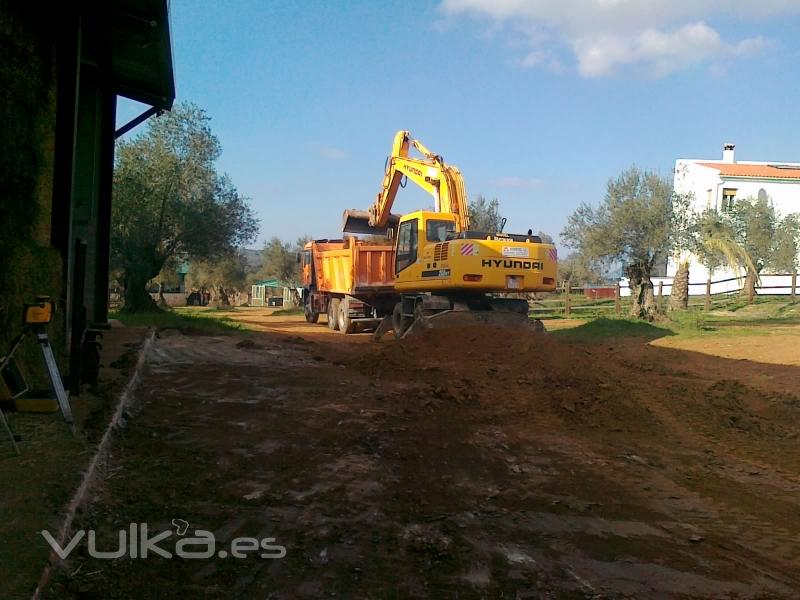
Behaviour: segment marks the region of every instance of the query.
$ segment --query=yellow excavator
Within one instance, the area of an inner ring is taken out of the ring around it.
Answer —
[[[445,163],[441,156],[433,153],[407,131],[399,131],[395,136],[391,154],[387,159],[382,185],[375,202],[367,211],[347,210],[344,214],[343,232],[394,237],[394,288],[400,296],[391,316],[386,318],[374,333],[378,339],[391,328],[399,338],[413,330],[439,326],[453,326],[475,321],[500,325],[542,327],[528,318],[527,299],[507,295],[554,291],[556,284],[557,256],[555,246],[542,241],[529,230],[526,235],[510,234],[499,231],[475,231],[470,228],[469,204],[462,175],[455,166]],[[416,211],[400,216],[390,213],[398,192],[410,180],[431,194],[434,200],[434,211]],[[414,148],[421,156],[410,156]]]

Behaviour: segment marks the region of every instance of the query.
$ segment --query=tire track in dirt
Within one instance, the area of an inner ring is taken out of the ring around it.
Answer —
[[[785,520],[765,520],[747,512],[727,501],[723,492],[711,496],[708,479],[693,486],[694,501],[706,504],[718,517],[703,527],[711,535],[734,540],[739,547],[749,549],[752,560],[756,560],[764,571],[785,582],[800,586],[800,577],[785,577],[785,573],[800,572],[800,533],[797,528],[789,529],[783,525],[791,522],[791,515],[799,512],[800,477],[782,471],[773,464],[766,463],[747,456],[742,456],[743,448],[727,442],[718,435],[712,437],[701,432],[705,423],[713,414],[687,410],[677,416],[666,401],[654,395],[644,395],[641,400],[667,428],[670,435],[677,437],[685,448],[704,449],[700,460],[708,475],[729,480],[734,487],[748,488],[748,494],[754,494],[753,488],[770,497],[773,504],[780,502],[785,506],[782,512]],[[687,402],[703,406],[698,393]],[[702,381],[706,389],[713,388],[718,382]],[[682,494],[689,493],[685,487]],[[696,494],[705,491],[702,497]]]

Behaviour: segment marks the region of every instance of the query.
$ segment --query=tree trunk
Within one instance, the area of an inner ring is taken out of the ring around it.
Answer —
[[[678,269],[674,277],[669,300],[668,310],[685,310],[688,308],[689,290],[689,261],[681,261],[678,266]]]
[[[164,264],[164,260],[151,255],[132,262],[123,270],[124,300],[123,312],[133,313],[138,312],[152,312],[160,310],[156,302],[147,291],[147,283],[159,274]]]
[[[155,302],[146,289],[146,285],[150,278],[145,271],[139,270],[127,272],[124,277],[124,303],[122,311],[127,313],[144,312],[152,312],[160,310]]]
[[[219,298],[218,305],[227,307],[230,306],[230,300],[228,292],[223,286],[219,286]]]
[[[206,300],[205,305],[214,308],[219,308],[218,299],[218,294],[216,286],[212,285],[208,288],[203,288],[203,293]]]
[[[632,305],[630,315],[635,318],[644,319],[650,321],[654,319],[657,313],[657,307],[649,268],[641,264],[637,264],[627,267],[626,271],[628,275],[632,299]]]
[[[743,288],[741,293],[749,300],[752,300],[755,296],[755,288],[758,280],[757,274],[750,269],[748,269],[746,275]]]
[[[163,289],[164,287],[163,282],[159,284],[159,293],[158,291],[159,297],[157,303],[158,307],[162,309],[170,309],[169,305],[164,295]]]

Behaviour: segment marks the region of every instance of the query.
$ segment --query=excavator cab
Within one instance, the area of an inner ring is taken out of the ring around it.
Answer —
[[[434,258],[433,245],[446,243],[456,234],[456,225],[455,218],[451,215],[421,211],[417,211],[402,217],[397,230],[395,261],[395,274],[396,280],[406,278],[417,281],[423,278],[433,276],[429,269],[435,269],[437,260],[441,262],[444,257],[439,254]]]

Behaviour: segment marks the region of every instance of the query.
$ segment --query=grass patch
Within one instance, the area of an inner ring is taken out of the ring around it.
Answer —
[[[619,337],[634,337],[648,341],[662,337],[675,335],[674,331],[667,327],[642,321],[622,318],[610,318],[600,317],[574,328],[564,329],[554,331],[550,334],[559,339],[569,340],[594,341]]]
[[[628,318],[581,315],[573,313],[576,317],[591,319],[577,327],[553,330],[551,334],[559,339],[588,341],[589,342],[621,337],[637,338],[649,341],[666,336],[678,336],[682,338],[717,337],[741,337],[785,332],[785,326],[800,325],[800,303],[769,300],[756,305],[751,305],[734,312],[722,310],[707,312],[697,307],[691,307],[687,310],[670,312],[655,323],[649,323]]]
[[[177,329],[187,334],[200,334],[213,335],[239,333],[243,333],[248,330],[242,325],[229,317],[217,315],[215,310],[187,310],[176,309],[167,311],[128,314],[123,312],[111,312],[109,317],[117,319],[127,326],[137,326],[154,327],[158,329]]]
[[[292,316],[303,315],[304,311],[299,308],[290,308],[286,309],[280,309],[273,312],[267,316]]]

